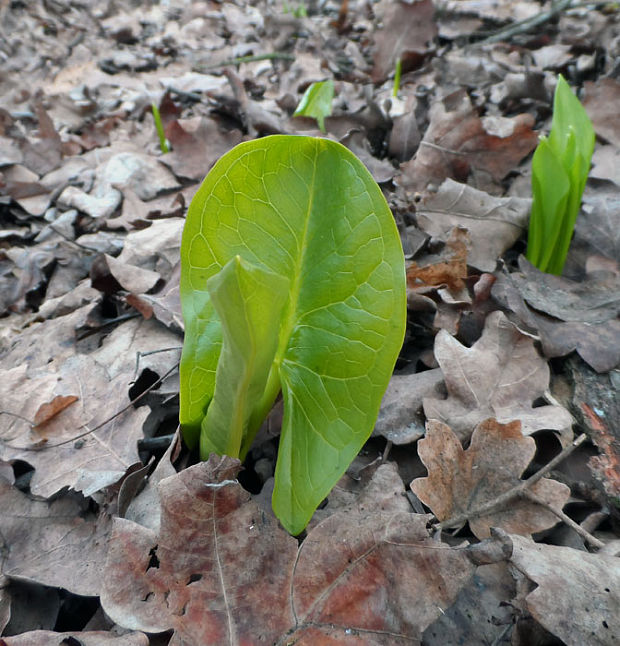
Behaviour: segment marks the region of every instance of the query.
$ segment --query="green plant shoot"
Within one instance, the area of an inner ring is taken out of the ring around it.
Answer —
[[[581,199],[587,178],[594,147],[595,135],[591,122],[585,110],[560,74],[555,92],[551,132],[548,138],[542,136],[532,160],[532,185],[533,201],[530,219],[526,258],[541,271],[558,275],[562,273],[581,203]]]
[[[392,95],[395,99],[397,97],[400,87],[402,69],[402,65],[400,57],[396,61],[395,65],[395,69],[393,89]]]
[[[302,116],[316,118],[320,131],[326,133],[324,119],[332,114],[332,103],[334,95],[334,82],[330,79],[323,82],[317,82],[313,83],[307,88],[294,113],[293,116]]]
[[[180,420],[185,441],[191,447],[199,445],[202,460],[212,452],[244,458],[258,430],[281,391],[284,411],[272,502],[275,513],[288,531],[295,535],[304,529],[316,508],[339,479],[371,433],[403,339],[406,319],[405,261],[394,219],[380,190],[362,163],[342,145],[327,139],[276,135],[238,145],[216,163],[191,202],[181,245],[181,300],[185,325],[185,339],[181,361]]]
[[[152,101],[151,107],[155,125],[158,134],[160,145],[161,150],[163,154],[169,153],[169,148],[167,140],[165,136],[164,130],[159,110],[156,104]]]

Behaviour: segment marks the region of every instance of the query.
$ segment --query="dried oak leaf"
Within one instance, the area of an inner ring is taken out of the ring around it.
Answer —
[[[525,326],[532,330],[537,330],[541,340],[543,353],[548,357],[563,356],[575,350],[596,372],[608,372],[620,364],[620,321],[617,316],[620,311],[620,280],[616,277],[605,276],[600,280],[593,278],[578,282],[541,272],[530,264],[525,258],[521,257],[518,262],[522,273],[500,274],[492,289],[492,295],[500,303],[512,311]]]
[[[425,398],[423,403],[426,419],[437,419],[449,425],[462,442],[467,440],[478,423],[491,417],[502,423],[518,420],[522,423],[522,434],[529,435],[544,428],[560,432],[560,440],[564,445],[572,440],[572,418],[568,411],[561,406],[547,405],[534,408],[532,403],[544,395],[549,386],[549,368],[546,361],[537,353],[532,339],[518,330],[501,311],[490,313],[487,318],[482,336],[471,348],[465,347],[444,330],[440,330],[436,337],[434,350],[436,358],[443,372],[448,394],[448,399]]]
[[[428,516],[404,512],[403,485],[394,465],[381,466],[355,502],[338,510],[310,530],[301,547],[233,479],[239,467],[238,461],[214,457],[158,483],[162,509],[159,533],[118,518],[111,538],[101,602],[107,614],[116,622],[133,630],[158,631],[175,629],[171,644],[179,646],[270,643],[383,645],[417,645],[422,631],[450,605],[479,562],[467,549],[452,549],[433,540],[426,527]]]
[[[473,432],[469,448],[464,451],[458,438],[448,426],[436,420],[428,421],[426,437],[418,443],[419,456],[428,470],[428,477],[415,479],[411,484],[411,488],[421,501],[429,507],[440,521],[480,508],[519,484],[521,475],[534,457],[536,446],[532,438],[523,436],[520,421],[502,425],[492,418],[480,423]],[[490,527],[498,527],[510,532],[526,535],[545,530],[557,523],[559,519],[550,510],[526,499],[517,499],[503,509],[469,519],[470,528],[477,538],[490,537]],[[559,482],[544,477],[529,488],[534,495],[559,511],[566,503],[570,495],[570,488]]]
[[[373,82],[382,83],[394,69],[397,59],[401,59],[408,67],[420,63],[429,50],[429,43],[436,35],[437,29],[434,19],[435,8],[431,0],[416,0],[412,2],[400,1],[383,3],[386,9],[382,17],[383,27],[376,32],[375,39],[374,67],[371,74]]]
[[[232,480],[239,468],[238,460],[213,458],[161,481],[159,491],[162,509],[159,534],[127,520],[116,519],[111,537],[101,602],[107,614],[116,622],[128,628],[156,632],[173,629],[177,632],[177,643],[205,646],[229,643],[271,643],[291,625],[292,619],[288,595],[290,578],[297,549],[295,540],[279,528],[276,520],[263,514],[237,482]]]
[[[495,271],[498,257],[515,243],[526,229],[531,205],[531,199],[512,197],[497,197],[447,178],[442,184],[436,194],[429,196],[418,206],[416,215],[418,227],[432,236],[444,241],[448,240],[451,231],[458,226],[469,230],[471,241],[468,251],[467,264],[481,271]]]
[[[38,630],[10,637],[0,638],[0,646],[78,646],[123,646],[149,646],[149,639],[145,634],[134,632],[119,636],[111,632],[101,631],[72,632],[60,633],[42,630]]]
[[[447,177],[465,182],[471,174],[478,185],[482,183],[499,183],[525,157],[537,146],[538,136],[532,129],[534,118],[528,114],[521,114],[511,118],[498,117],[481,119],[472,105],[466,91],[461,89],[433,103],[429,113],[430,123],[414,158],[401,165],[401,174],[397,181],[408,192],[425,191],[431,183],[439,186]]]
[[[526,598],[527,608],[536,620],[568,646],[608,646],[620,641],[620,558],[601,554],[592,554],[571,548],[534,543],[525,537],[512,535],[513,550],[511,562],[538,586]]]
[[[106,558],[107,536],[110,530],[110,519],[103,515],[97,518],[87,511],[87,505],[76,496],[66,496],[49,502],[34,499],[0,478],[0,507],[2,511],[2,538],[6,555],[2,565],[3,574],[15,579],[31,581],[53,587],[60,587],[80,595],[95,596],[100,593],[102,568]]]

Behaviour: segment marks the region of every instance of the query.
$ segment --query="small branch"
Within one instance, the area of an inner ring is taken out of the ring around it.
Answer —
[[[527,479],[522,481],[518,485],[498,496],[494,499],[475,509],[469,510],[439,523],[433,525],[433,529],[440,530],[452,527],[459,527],[469,520],[489,513],[497,509],[502,507],[515,498],[523,495],[526,490],[548,474],[554,467],[565,459],[579,446],[588,438],[585,434],[582,434],[566,447],[554,458],[546,465]]]
[[[27,447],[21,447],[15,446],[7,442],[3,442],[4,445],[16,450],[25,451],[38,451],[46,449],[59,447],[76,441],[95,432],[125,412],[147,395],[152,390],[161,384],[172,372],[178,368],[180,362],[176,362],[169,370],[124,407],[108,418],[91,429],[66,440],[52,444],[47,443],[39,445]]]
[[[509,38],[517,34],[526,33],[535,27],[537,27],[547,22],[566,9],[570,8],[572,0],[560,0],[552,4],[551,9],[539,13],[533,16],[514,23],[493,33],[477,43],[473,43],[470,47],[496,43]]]
[[[266,60],[283,60],[294,61],[296,57],[292,54],[283,52],[272,52],[264,54],[243,56],[225,60],[214,64],[206,65],[199,63],[193,66],[193,71],[198,72],[202,72],[215,70],[225,66],[237,66],[244,63],[255,62]]]
[[[584,540],[592,546],[600,550],[605,544],[599,540],[582,527],[562,511],[555,508],[551,505],[531,492],[527,490],[520,493],[521,496],[545,508],[556,516],[568,526],[581,536]]]

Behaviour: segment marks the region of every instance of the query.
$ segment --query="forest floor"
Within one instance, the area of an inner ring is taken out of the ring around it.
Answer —
[[[217,2],[210,0],[0,0],[0,629],[2,646],[183,646],[258,645],[590,646],[620,644],[620,12],[617,3],[525,0],[360,0]],[[239,143],[272,134],[326,136],[345,145],[363,162],[382,190],[396,220],[406,258],[408,315],[405,341],[381,407],[374,433],[299,537],[291,537],[277,522],[270,503],[282,410],[277,403],[243,466],[225,457],[201,463],[178,436],[179,357],[184,335],[179,293],[181,235],[188,205],[203,178],[220,157]],[[592,166],[563,276],[542,273],[524,259],[531,202],[531,159],[540,134],[549,133],[554,89],[560,72],[581,99],[597,134]],[[292,116],[309,84],[332,79],[335,92],[323,134],[314,118]],[[158,105],[170,152],[162,152],[151,105]],[[403,73],[395,88],[397,60]]]

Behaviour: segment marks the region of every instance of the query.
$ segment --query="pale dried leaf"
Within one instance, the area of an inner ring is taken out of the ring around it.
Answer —
[[[76,594],[94,596],[100,593],[102,583],[101,574],[107,551],[107,539],[110,529],[110,518],[102,514],[98,519],[84,509],[84,504],[75,497],[63,497],[50,502],[33,499],[0,478],[0,506],[3,511],[2,536],[7,548],[7,555],[3,565],[3,573],[13,578],[64,588]]]
[[[482,271],[495,271],[498,257],[518,240],[526,229],[531,203],[530,199],[511,197],[495,197],[466,185],[447,179],[442,183],[437,194],[427,197],[417,210],[417,223],[422,230],[434,237],[444,241],[448,239],[453,228],[458,226],[466,228],[470,232],[471,245],[468,251],[467,261],[469,265]]]
[[[569,548],[535,543],[524,537],[514,535],[510,537],[514,546],[511,562],[538,586],[526,598],[527,607],[536,620],[568,646],[608,646],[620,640],[620,558],[598,554],[592,554]]]
[[[469,448],[464,451],[457,437],[448,426],[435,420],[428,421],[426,437],[418,442],[418,452],[429,473],[428,477],[415,479],[411,484],[411,489],[433,512],[440,521],[477,509],[494,500],[500,495],[520,484],[522,475],[534,456],[537,446],[532,438],[523,436],[519,421],[503,425],[492,418],[479,424],[474,431]],[[527,535],[547,529],[558,522],[557,516],[544,507],[527,500],[514,499],[504,508],[469,520],[470,529],[479,539],[490,536],[490,527],[499,527],[507,531]],[[540,480],[531,487],[531,492],[560,512],[570,496],[570,489],[564,484],[546,478]]]
[[[492,417],[504,424],[518,419],[521,423],[523,435],[530,435],[538,430],[547,429],[559,431],[561,442],[565,444],[572,439],[572,419],[568,411],[560,406],[547,405],[534,408],[533,403],[545,393],[549,386],[549,367],[536,350],[532,339],[518,330],[501,312],[494,312],[487,317],[482,337],[470,348],[465,347],[442,329],[435,338],[435,355],[444,375],[448,396],[445,400],[430,398],[424,399],[424,411],[427,419],[437,419],[449,425],[461,441],[467,440],[479,422]]]
[[[149,639],[144,633],[128,633],[120,636],[112,632],[98,631],[86,631],[59,633],[40,630],[21,634],[16,636],[0,639],[1,646],[66,646],[70,645],[91,646],[149,646]]]

